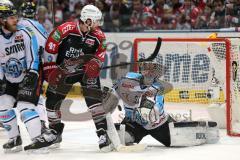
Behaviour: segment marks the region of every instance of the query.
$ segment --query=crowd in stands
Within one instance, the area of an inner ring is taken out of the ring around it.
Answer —
[[[75,21],[79,20],[81,10],[85,4],[94,4],[102,11],[104,19],[104,24],[102,27],[103,30],[109,32],[128,32],[148,30],[178,30],[201,29],[215,29],[233,27],[240,27],[240,0],[34,0],[38,7],[37,19],[50,31],[55,26],[67,21]],[[54,25],[53,22],[53,14],[54,16]]]

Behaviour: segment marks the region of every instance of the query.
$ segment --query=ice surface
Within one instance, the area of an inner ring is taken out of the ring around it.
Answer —
[[[148,136],[143,139],[141,143],[148,144],[149,146],[144,152],[136,153],[120,153],[116,152],[106,153],[101,153],[98,148],[98,139],[95,133],[94,123],[90,120],[91,121],[77,122],[63,122],[67,124],[66,125],[63,135],[63,141],[60,149],[50,150],[50,154],[27,154],[23,151],[19,153],[15,154],[4,154],[1,146],[0,150],[0,160],[83,160],[87,159],[92,160],[153,160],[157,159],[162,160],[205,160],[203,159],[212,160],[240,160],[240,137],[236,138],[228,137],[225,130],[220,130],[221,138],[219,143],[215,144],[198,146],[194,147],[176,148],[167,148],[162,145],[152,137]],[[74,101],[73,107],[75,107],[71,109],[74,113],[87,111],[82,101]],[[21,123],[21,130],[24,146],[30,143],[27,131]],[[0,146],[6,141],[6,137],[3,131],[0,131]],[[201,118],[204,117],[204,111],[201,112],[202,108],[200,107],[195,114],[199,114]],[[178,113],[187,113],[187,111],[182,111]]]

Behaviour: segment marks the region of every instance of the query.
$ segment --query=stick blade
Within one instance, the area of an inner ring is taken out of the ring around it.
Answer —
[[[145,144],[135,144],[133,145],[128,146],[122,145],[119,146],[119,148],[118,146],[116,150],[119,152],[140,152],[144,151],[147,147],[147,145]]]

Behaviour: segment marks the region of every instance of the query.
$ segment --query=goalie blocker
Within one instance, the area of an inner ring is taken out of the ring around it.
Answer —
[[[217,125],[217,123],[212,121],[200,121],[178,122],[173,122],[170,117],[169,120],[164,124],[156,128],[151,130],[147,130],[140,125],[134,122],[128,122],[124,120],[121,124],[115,124],[115,126],[117,130],[122,144],[125,145],[131,145],[134,143],[139,143],[145,136],[150,135],[161,143],[167,147],[181,147],[194,146],[204,144],[210,144],[217,143],[219,140],[219,131]],[[123,137],[125,138],[120,138]]]

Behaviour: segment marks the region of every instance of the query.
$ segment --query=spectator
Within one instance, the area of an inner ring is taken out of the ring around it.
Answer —
[[[122,0],[112,0],[112,4],[110,8],[110,16],[112,23],[115,28],[118,27],[119,29],[117,30],[123,30],[123,28],[130,25],[129,16],[130,18],[130,11],[127,7],[123,2]]]
[[[231,0],[230,3],[226,4],[226,27],[239,27],[240,23],[240,1],[238,0]]]
[[[182,16],[181,14],[177,23],[176,28],[178,30],[190,30],[191,29],[191,25],[186,18],[186,15],[182,14]]]
[[[209,28],[217,28],[226,27],[224,26],[225,22],[225,8],[224,1],[222,0],[215,0],[214,2],[214,6],[213,10],[214,10],[212,14],[211,15],[209,26]]]
[[[132,31],[142,31],[146,29],[155,29],[156,27],[156,20],[154,15],[154,11],[148,7],[145,7],[142,0],[133,0],[133,4],[132,13],[130,18],[131,28]]]
[[[196,20],[196,24],[195,28],[198,29],[208,29],[208,23],[210,22],[211,12],[211,8],[207,6],[206,6],[202,13],[201,14]]]
[[[108,5],[105,1],[106,0],[96,0],[95,2],[96,8],[97,6],[102,13],[103,19],[104,24],[103,22],[103,26],[102,24],[101,28],[104,32],[105,31],[109,32],[113,30],[112,27],[113,27],[111,21],[109,10],[109,6]]]
[[[40,23],[44,26],[48,33],[49,33],[53,30],[53,26],[52,22],[48,19],[47,8],[44,6],[39,6],[37,10],[37,19],[39,22]]]

